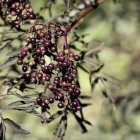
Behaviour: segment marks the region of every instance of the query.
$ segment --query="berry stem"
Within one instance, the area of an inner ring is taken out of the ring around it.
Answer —
[[[64,45],[66,49],[68,48],[67,41],[67,33],[65,33],[64,36]]]

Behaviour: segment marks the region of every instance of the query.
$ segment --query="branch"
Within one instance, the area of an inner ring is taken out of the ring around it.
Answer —
[[[72,24],[65,30],[65,34],[66,34],[70,31],[73,26],[77,24],[80,20],[93,10],[94,10],[101,4],[106,1],[108,0],[95,0],[95,5],[93,5],[87,8],[81,15],[76,18],[74,22],[72,22]]]
[[[80,20],[93,10],[94,10],[101,4],[106,1],[108,0],[95,0],[95,4],[90,6],[91,7],[89,7],[80,15],[73,21],[75,22],[71,22],[73,23],[65,30],[64,35],[64,44],[65,48],[68,48],[67,43],[67,36],[68,32],[72,29],[73,26],[77,24]]]

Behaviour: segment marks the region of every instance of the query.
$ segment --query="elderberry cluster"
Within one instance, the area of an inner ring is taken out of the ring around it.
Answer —
[[[60,26],[53,24],[46,25],[40,24],[36,24],[30,28],[30,30],[26,38],[26,45],[22,47],[18,55],[18,59],[17,64],[20,65],[24,65],[22,66],[22,70],[24,73],[24,77],[26,81],[26,83],[39,84],[37,85],[42,84],[44,85],[44,89],[47,88],[47,92],[39,95],[39,96],[36,100],[37,104],[41,106],[43,110],[49,108],[49,104],[53,104],[56,100],[57,104],[58,108],[70,108],[77,111],[83,109],[78,101],[78,96],[79,96],[81,92],[77,83],[78,82],[77,67],[77,62],[75,62],[80,60],[80,56],[79,55],[75,55],[70,49],[66,48],[62,49],[64,50],[59,50],[57,46],[57,42],[59,37],[63,36],[64,33]]]
[[[33,9],[31,4],[30,1],[31,0],[0,0],[0,15],[4,22],[9,25],[13,28],[14,28],[19,31],[20,29],[21,31],[21,23],[22,25],[25,20],[32,20],[36,19],[36,15],[33,13]]]

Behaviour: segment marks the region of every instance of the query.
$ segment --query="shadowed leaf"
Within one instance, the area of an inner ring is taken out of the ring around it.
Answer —
[[[5,108],[9,108],[12,107],[26,104],[33,103],[33,101],[32,101],[20,100],[22,101],[17,101],[12,103],[6,106],[8,107]]]
[[[51,122],[52,120],[46,117],[45,114],[37,112],[36,110],[32,110],[27,112],[27,113],[33,114],[41,118],[43,122]]]
[[[62,117],[58,126],[55,133],[55,138],[61,137],[62,139],[63,137],[65,134],[65,133],[67,126],[67,116],[66,115]]]
[[[87,131],[87,130],[84,124],[83,123],[82,119],[79,117],[74,113],[73,114],[74,116],[77,121],[81,127],[82,129],[82,133],[86,133]]]
[[[38,108],[38,105],[29,105],[31,106],[23,107],[15,107],[11,108],[13,107],[9,108],[8,109],[22,111],[30,111],[35,109]]]
[[[16,57],[10,57],[4,64],[0,65],[0,70],[7,67],[12,65],[16,63],[17,59]]]
[[[52,115],[49,119],[52,121],[56,119],[62,115],[64,113],[61,111],[57,111],[56,113]]]
[[[0,111],[1,124],[0,122],[0,140],[6,140],[5,135],[6,131],[6,127],[5,127],[1,113]]]
[[[26,135],[31,133],[23,129],[13,121],[8,118],[6,118],[2,120],[6,123],[19,133],[25,134]]]
[[[88,70],[87,70],[82,66],[79,64],[78,63],[78,67],[84,71],[88,73],[89,73]]]

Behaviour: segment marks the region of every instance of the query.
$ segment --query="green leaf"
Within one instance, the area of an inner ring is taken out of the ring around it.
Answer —
[[[0,70],[1,70],[16,63],[17,59],[17,57],[10,57],[6,62],[1,65],[0,66]]]
[[[28,101],[24,100],[20,100],[22,101],[18,101],[11,103],[5,107],[8,109],[12,107],[19,106],[19,105],[23,105],[33,103],[33,101],[30,101],[26,100]]]
[[[31,133],[23,129],[13,121],[8,118],[4,118],[6,119],[3,119],[3,121],[13,128],[15,130],[17,131],[15,132],[21,133],[26,135]]]

